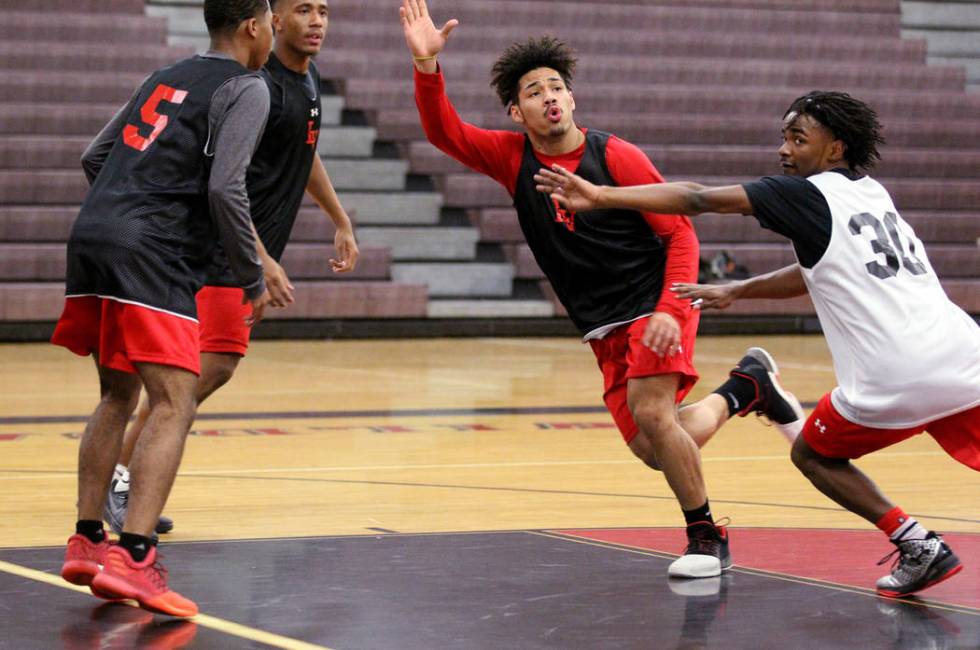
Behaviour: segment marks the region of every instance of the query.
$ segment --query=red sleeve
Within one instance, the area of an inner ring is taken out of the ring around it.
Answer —
[[[510,194],[514,194],[524,146],[524,136],[516,132],[481,129],[462,120],[449,100],[445,91],[445,82],[441,70],[433,74],[426,74],[415,69],[415,96],[422,126],[429,141],[440,150],[473,170],[489,176],[504,186]]]
[[[677,297],[669,288],[676,282],[696,283],[700,255],[698,239],[689,218],[682,215],[667,215],[643,212],[643,217],[665,244],[666,254],[663,289],[657,303],[656,311],[671,314],[683,327],[692,312],[689,303]],[[664,182],[663,178],[646,155],[636,146],[616,137],[611,137],[608,142],[606,154],[607,167],[614,181],[621,186],[639,185]]]

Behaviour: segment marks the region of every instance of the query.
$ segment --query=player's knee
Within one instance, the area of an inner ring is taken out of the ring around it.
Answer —
[[[650,436],[655,437],[669,432],[676,425],[676,416],[673,407],[667,408],[663,407],[658,404],[640,404],[632,407],[631,412],[634,420],[640,428]]]
[[[811,476],[818,472],[820,467],[820,457],[806,442],[801,436],[796,439],[791,449],[791,460],[798,470],[807,476]]]
[[[223,365],[214,369],[209,379],[209,387],[212,392],[225,385],[230,381],[234,374],[236,366],[234,365]]]
[[[120,408],[125,408],[132,412],[138,404],[140,393],[140,385],[137,379],[136,381],[109,382],[103,383],[101,387],[101,398],[103,402],[111,404]]]
[[[196,393],[196,398],[198,403],[203,401],[217,390],[229,382],[233,376],[237,367],[238,359],[217,363],[209,364],[200,377]]]

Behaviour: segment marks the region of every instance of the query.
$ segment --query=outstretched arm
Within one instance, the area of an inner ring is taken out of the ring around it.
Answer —
[[[790,298],[806,294],[808,290],[798,264],[794,264],[769,273],[744,280],[717,285],[703,284],[675,283],[670,289],[680,298],[690,300],[693,308],[704,309],[725,309],[737,300],[756,298],[780,299]]]
[[[621,208],[660,213],[677,213],[694,216],[705,212],[751,214],[752,207],[744,188],[740,185],[711,188],[694,183],[682,182],[623,187],[597,186],[556,164],[552,170],[542,169],[534,176],[538,191],[548,194],[566,208],[577,212],[603,208]]]
[[[463,121],[446,95],[444,79],[435,58],[442,50],[451,31],[459,22],[455,20],[448,21],[440,31],[436,29],[423,2],[418,0],[404,0],[400,12],[404,35],[415,65],[415,97],[421,124],[429,142],[443,152],[471,169],[491,177],[513,194],[524,144],[523,135],[510,131],[484,129]]]

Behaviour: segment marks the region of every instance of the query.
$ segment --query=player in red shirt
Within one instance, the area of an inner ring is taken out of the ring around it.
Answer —
[[[521,228],[537,261],[571,318],[592,348],[604,377],[606,403],[631,451],[653,469],[662,470],[684,513],[689,544],[686,553],[669,567],[670,576],[693,578],[716,576],[731,566],[726,529],[715,524],[710,512],[698,450],[732,414],[758,411],[796,433],[803,414],[797,402],[778,387],[773,359],[762,350],[753,347],[721,388],[697,403],[678,410],[677,406],[698,381],[692,354],[700,314],[668,290],[674,282],[692,282],[697,276],[699,245],[690,221],[684,217],[627,210],[598,210],[574,214],[535,190],[534,174],[542,167],[559,164],[607,185],[638,185],[664,181],[640,149],[608,133],[577,127],[572,117],[575,105],[570,86],[576,58],[565,44],[548,37],[511,45],[494,65],[492,84],[520,132],[482,129],[461,120],[446,95],[443,76],[437,60],[458,20],[451,20],[437,30],[423,0],[403,0],[400,12],[406,42],[414,60],[416,96],[421,122],[429,141],[455,159],[501,183],[513,197]]]

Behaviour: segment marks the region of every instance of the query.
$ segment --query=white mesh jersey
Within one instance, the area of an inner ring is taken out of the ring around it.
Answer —
[[[839,386],[830,395],[835,409],[848,420],[866,426],[880,428],[903,428],[917,426],[980,405],[980,329],[970,316],[948,299],[932,267],[922,244],[910,226],[901,218],[884,186],[867,176],[853,180],[840,173],[826,172],[807,178],[827,200],[832,222],[829,244],[817,263],[801,270],[830,349]]]

